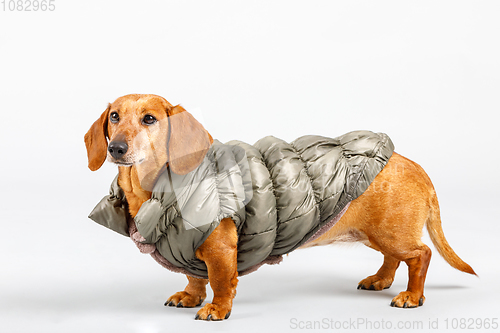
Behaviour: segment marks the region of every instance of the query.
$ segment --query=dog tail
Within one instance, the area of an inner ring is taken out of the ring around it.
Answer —
[[[431,211],[429,219],[427,221],[426,226],[431,239],[434,245],[438,251],[441,256],[453,267],[463,272],[469,273],[477,276],[472,267],[465,262],[456,254],[447,241],[444,235],[441,224],[440,209],[435,191],[431,197]]]

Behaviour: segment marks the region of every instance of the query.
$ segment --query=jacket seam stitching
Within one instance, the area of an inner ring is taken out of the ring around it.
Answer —
[[[281,225],[289,222],[302,217],[308,214],[312,211],[320,208],[316,205],[315,204],[312,208],[303,214],[294,217],[281,222],[277,225],[279,226]],[[321,218],[319,218],[320,220],[321,222]],[[320,213],[319,211],[318,213]],[[278,229],[277,227],[276,229]]]
[[[308,181],[311,186],[311,191],[313,196],[315,200],[315,206],[319,206],[319,199],[316,195],[315,190],[312,183],[312,178],[309,172],[309,168],[308,168],[307,164],[300,153],[298,152],[296,148],[293,144],[293,143],[294,142],[290,143],[290,146],[295,153],[299,158],[303,165],[303,169],[304,169],[308,178]]]
[[[271,189],[275,200],[274,201],[274,208],[276,212],[276,229],[278,228],[279,224],[279,222],[278,209],[276,208],[277,204],[277,199],[278,197],[276,193],[275,181],[271,174],[271,171],[268,165],[267,160],[264,156],[260,149],[257,146],[253,145],[259,154],[260,156],[260,160],[267,171],[268,175],[269,173],[269,178],[271,182]]]
[[[370,156],[366,156],[357,178],[349,190],[347,194],[347,195],[351,202],[353,199],[352,191],[357,188],[362,175],[363,175],[369,160],[374,157],[378,155],[380,150],[385,146],[387,140],[384,136],[374,148],[372,151],[371,157]]]
[[[219,187],[219,180],[217,176],[218,174],[217,169],[218,171],[218,162],[216,157],[215,156],[215,148],[213,151],[213,156],[211,153],[208,157],[210,161],[210,168],[214,175],[215,189],[217,191],[218,207],[219,207],[216,219],[223,214],[222,209],[221,192],[220,194]]]
[[[313,196],[314,194],[316,204],[319,205],[325,201],[338,194],[344,191],[344,188],[342,188],[334,193],[325,198],[321,199],[317,198],[315,193],[314,192],[314,187],[312,186],[311,177],[308,167],[304,167],[305,170],[311,184],[311,187],[313,191]],[[296,152],[302,162],[306,165],[306,163],[304,159],[302,157],[297,151],[295,147],[294,147],[291,142],[292,149],[293,147],[294,152]],[[342,156],[341,154],[340,158],[345,160],[346,158],[342,150]]]
[[[240,233],[240,236],[254,236],[262,234],[272,232],[270,231],[275,231],[276,229],[277,228],[272,228],[261,232],[251,233]]]

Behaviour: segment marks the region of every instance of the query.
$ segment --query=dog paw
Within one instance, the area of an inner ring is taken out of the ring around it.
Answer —
[[[359,282],[357,289],[368,290],[375,290],[379,291],[380,290],[387,289],[392,285],[393,279],[382,278],[376,275],[373,275],[366,278]]]
[[[221,305],[214,303],[210,303],[205,305],[202,309],[200,309],[196,315],[195,319],[198,320],[214,321],[218,321],[228,319],[231,313],[231,305]]]
[[[180,291],[182,292],[178,292],[173,295],[165,302],[165,306],[168,306],[181,308],[185,307],[186,308],[190,308],[199,306],[203,303],[204,299],[204,297],[200,296],[195,296],[188,293],[184,291]]]
[[[425,297],[422,295],[417,294],[413,292],[405,291],[403,292],[402,292],[394,298],[393,299],[391,303],[392,308],[393,307],[406,308],[415,308],[423,305],[425,301]]]

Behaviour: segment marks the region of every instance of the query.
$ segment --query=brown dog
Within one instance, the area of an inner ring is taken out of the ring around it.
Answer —
[[[445,239],[441,226],[439,206],[434,188],[428,176],[419,165],[394,152],[385,168],[376,177],[364,194],[352,201],[347,211],[334,227],[317,239],[302,247],[307,247],[330,244],[340,241],[360,242],[384,254],[384,263],[376,274],[366,278],[359,283],[358,289],[381,290],[391,287],[397,268],[402,260],[409,266],[409,280],[407,289],[392,299],[391,306],[406,308],[411,308],[423,305],[425,298],[423,294],[425,278],[431,255],[430,248],[421,242],[422,230],[425,223],[433,243],[438,251],[451,266],[464,272],[475,274],[472,268],[458,257]],[[106,109],[85,135],[89,166],[92,171],[99,169],[106,159],[118,165],[119,171],[118,183],[125,193],[130,214],[134,218],[142,204],[149,199],[156,179],[168,166],[172,172],[183,175],[193,170],[202,160],[213,141],[202,125],[180,106],[173,106],[163,98],[155,95],[140,95],[134,94],[120,97]],[[200,305],[206,297],[206,286],[209,281],[215,295],[213,301],[199,310],[196,319],[209,320],[220,320],[229,318],[237,283],[237,231],[232,219],[223,219],[220,224],[196,251],[196,257],[205,262],[208,269],[209,279],[200,279],[187,276],[189,282],[185,290],[172,295],[165,304],[180,307],[194,307]]]

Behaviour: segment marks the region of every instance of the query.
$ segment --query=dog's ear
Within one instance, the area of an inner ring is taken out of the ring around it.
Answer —
[[[86,133],[84,138],[87,151],[88,159],[88,166],[90,170],[95,171],[99,169],[102,165],[106,159],[107,155],[107,135],[108,137],[107,129],[109,113],[110,108],[112,104],[109,104],[106,110],[102,114],[99,119],[95,121],[87,133]]]
[[[181,106],[178,105],[172,108],[167,109],[167,113],[169,121],[169,138],[167,144],[168,161],[170,169],[175,173],[179,175],[184,175],[195,169],[202,161],[213,141],[212,137],[196,119]]]

